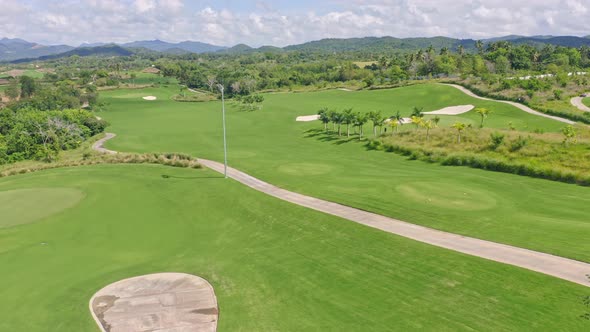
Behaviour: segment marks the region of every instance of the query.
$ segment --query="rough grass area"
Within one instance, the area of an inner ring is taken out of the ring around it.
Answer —
[[[448,167],[411,160],[398,155],[366,150],[366,141],[359,142],[357,137],[346,138],[324,137],[309,130],[323,129],[321,122],[295,123],[296,116],[315,114],[322,106],[341,110],[352,106],[355,111],[364,112],[380,109],[388,113],[399,109],[405,117],[410,115],[413,106],[421,106],[430,111],[453,105],[472,104],[494,110],[485,123],[495,129],[506,128],[509,121],[525,136],[536,129],[558,132],[565,124],[529,114],[508,105],[482,101],[466,96],[455,88],[441,85],[419,85],[390,90],[349,92],[341,91],[266,94],[263,111],[242,112],[227,103],[227,124],[229,161],[230,165],[277,186],[297,192],[363,209],[410,222],[461,234],[509,244],[590,262],[590,243],[587,238],[590,228],[590,188],[521,176],[462,167]],[[101,114],[113,126],[108,130],[119,135],[105,145],[112,150],[146,153],[157,151],[175,151],[217,161],[223,161],[221,103],[178,103],[169,99],[179,90],[172,88],[144,89],[141,94],[158,96],[158,102],[147,103],[140,99],[120,97],[130,92],[122,90],[102,94],[110,108]],[[432,191],[453,192],[458,188],[469,188],[472,195],[493,197],[496,205],[475,211],[464,205],[432,205],[403,189],[417,182],[429,183],[429,187],[420,187],[421,195],[436,198]],[[444,128],[458,120],[478,126],[480,120],[478,114],[470,113],[442,118],[440,126]],[[371,124],[366,124],[365,133],[372,136]]]
[[[458,143],[458,132],[448,128],[436,129],[430,131],[428,140],[425,130],[411,130],[392,135],[384,135],[380,139],[369,144],[370,148],[400,153],[414,159],[419,159],[432,162],[438,162],[447,165],[463,165],[479,168],[531,176],[590,186],[590,137],[581,137],[575,142],[564,144],[562,135],[556,134],[524,134],[512,131],[500,131],[488,129],[468,129],[461,134],[461,142]]]
[[[38,188],[69,188],[83,192],[86,196],[79,204],[33,223],[0,230],[0,283],[5,286],[0,288],[0,331],[44,332],[50,330],[69,332],[98,331],[89,311],[88,301],[96,291],[113,282],[129,277],[165,271],[183,272],[203,277],[213,285],[221,310],[218,331],[299,331],[320,330],[343,331],[519,331],[586,331],[589,322],[579,317],[587,311],[581,297],[588,294],[588,288],[525,270],[452,252],[392,235],[284,202],[255,191],[211,171],[172,168],[155,165],[101,165],[53,170],[0,179],[0,192]]]

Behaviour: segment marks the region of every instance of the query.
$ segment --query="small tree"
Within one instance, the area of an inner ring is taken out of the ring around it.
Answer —
[[[489,109],[485,108],[477,108],[476,107],[475,112],[480,115],[481,119],[480,126],[480,128],[483,128],[485,119],[488,117],[491,112]]]
[[[457,135],[458,139],[457,142],[460,143],[461,143],[461,135],[462,131],[466,128],[466,125],[463,123],[457,122],[453,124],[452,127],[453,128],[457,131]]]
[[[432,120],[436,128],[437,127],[438,127],[439,124],[441,119],[437,114]]]
[[[18,83],[16,79],[14,79],[10,81],[10,83],[5,90],[5,93],[8,98],[13,101],[17,99],[19,97],[20,93],[20,89]]]
[[[391,128],[391,135],[394,135],[395,132],[397,132],[400,125],[399,121],[390,118],[389,121],[389,125]]]
[[[422,121],[421,123],[422,127],[426,129],[426,138],[427,142],[429,140],[429,136],[430,130],[436,127],[436,126],[432,120],[428,120],[426,121]]]
[[[414,116],[414,114],[411,118],[411,123],[415,125],[416,126],[415,128],[416,130],[422,125],[423,121],[424,120],[420,117]]]
[[[577,132],[575,128],[573,126],[569,125],[570,126],[567,126],[562,129],[562,133],[564,136],[563,144],[567,147],[568,147],[570,142],[576,143],[577,139]]]
[[[35,94],[36,90],[37,89],[36,84],[33,78],[27,76],[23,76],[20,78],[21,90],[21,98],[28,98]]]

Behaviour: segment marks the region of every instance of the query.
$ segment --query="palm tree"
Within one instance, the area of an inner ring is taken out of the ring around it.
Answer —
[[[373,111],[368,113],[368,119],[372,121],[373,126],[373,130],[374,136],[377,136],[377,127],[381,125],[383,121],[383,117],[381,111]]]
[[[332,122],[331,121],[329,114],[329,111],[327,107],[325,107],[321,109],[320,110],[318,113],[320,121],[324,124],[324,129],[327,133],[328,129],[328,123]]]
[[[338,119],[339,115],[338,112],[334,111],[330,111],[328,114],[329,118],[333,125],[332,131],[334,131],[336,130],[336,126]]]
[[[463,45],[459,45],[458,48],[458,52],[461,57],[464,55],[465,51],[465,49]]]
[[[338,136],[341,136],[341,126],[344,121],[344,116],[343,114],[338,112],[334,112],[334,117],[335,121],[333,121],[337,124],[338,128]]]
[[[422,121],[421,124],[426,130],[426,139],[428,142],[429,138],[429,134],[430,130],[436,127],[436,126],[432,120],[428,120],[426,121]]]
[[[441,119],[437,114],[432,120],[436,128],[437,126],[438,128],[438,125]]]
[[[363,136],[363,126],[368,122],[369,118],[367,114],[363,113],[357,113],[355,117],[354,123],[359,129],[359,140],[361,140]]]
[[[475,43],[475,45],[477,49],[479,54],[482,54],[483,52],[483,41],[479,40],[478,39]]]
[[[481,118],[480,128],[483,128],[485,119],[486,119],[491,112],[489,109],[483,108],[477,108],[476,107],[475,112],[479,114]]]
[[[402,126],[403,118],[398,110],[396,113],[396,114],[388,118],[391,120],[390,125],[392,129],[392,131],[395,129],[397,133],[400,124]],[[391,123],[395,122],[396,124],[394,125]]]
[[[400,124],[401,123],[397,120],[390,118],[389,120],[389,124],[391,128],[391,135],[395,135],[393,134],[398,131],[398,128]]]
[[[412,112],[411,116],[413,116],[420,117],[420,118],[424,116],[422,113],[424,108],[422,107],[418,107],[414,106]]]
[[[352,108],[351,108],[344,110],[342,116],[343,117],[342,122],[346,124],[347,128],[347,137],[350,137],[350,125],[353,124],[354,121],[356,116],[355,115],[353,112]]]
[[[458,143],[461,143],[461,135],[462,131],[466,128],[466,125],[463,123],[457,122],[452,125],[452,126],[456,131],[457,129],[458,139]]]

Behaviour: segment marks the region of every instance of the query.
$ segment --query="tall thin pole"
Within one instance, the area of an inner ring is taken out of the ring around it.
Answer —
[[[224,89],[223,85],[219,84],[218,86],[221,92],[222,96],[222,110],[223,128],[223,132],[224,152],[224,174],[225,178],[228,178],[227,173],[228,164],[227,157],[227,150],[226,129],[225,111],[224,94]]]

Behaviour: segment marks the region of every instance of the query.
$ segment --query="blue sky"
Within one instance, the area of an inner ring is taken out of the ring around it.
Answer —
[[[86,42],[124,42],[136,40],[159,39],[174,42],[192,40],[227,46],[244,43],[254,46],[268,45],[283,46],[317,39],[374,36],[416,37],[443,36],[478,39],[512,34],[531,35],[549,34],[558,35],[590,35],[590,0],[350,0],[254,1],[220,0],[216,1],[200,0],[0,0],[0,37],[21,38],[39,43],[76,45]]]

